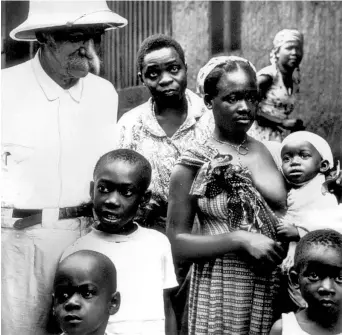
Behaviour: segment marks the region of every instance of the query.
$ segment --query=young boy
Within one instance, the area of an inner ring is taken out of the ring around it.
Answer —
[[[108,257],[95,251],[84,250],[72,254],[65,258],[58,266],[56,273],[54,282],[53,305],[53,313],[57,320],[64,334],[73,335],[110,335],[105,331],[110,314],[113,315],[118,311],[120,304],[120,294],[116,290],[116,270],[114,265]]]
[[[139,334],[154,335],[175,334],[175,318],[169,297],[171,288],[178,286],[176,279],[172,257],[170,243],[164,235],[154,230],[141,227],[134,220],[139,206],[143,206],[149,201],[150,193],[148,189],[151,178],[151,165],[143,156],[133,150],[125,149],[119,149],[110,152],[101,157],[94,170],[93,181],[90,186],[90,193],[94,208],[97,225],[90,233],[76,241],[72,246],[67,249],[62,258],[77,250],[88,249],[100,252],[108,256],[116,266],[118,278],[118,289],[121,295],[121,304],[120,309],[116,315],[112,315],[109,319],[107,330],[114,334],[141,335]]]
[[[288,314],[283,314],[282,319],[277,321],[273,326],[269,335],[313,335],[342,334],[342,234],[330,229],[323,229],[310,232],[301,239],[297,246],[295,257],[294,266],[290,274],[292,278],[292,282],[300,289],[303,296],[307,302],[307,308],[295,314],[292,312]]]

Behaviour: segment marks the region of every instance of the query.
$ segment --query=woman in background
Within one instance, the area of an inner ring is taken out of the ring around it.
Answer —
[[[257,79],[261,97],[261,101],[258,107],[256,121],[250,130],[249,134],[259,140],[274,140],[280,142],[291,132],[304,129],[302,120],[289,117],[293,111],[299,90],[300,78],[300,72],[299,68],[303,55],[303,34],[294,29],[284,29],[276,34],[273,43],[274,46],[270,55],[270,65],[260,70],[257,74]]]

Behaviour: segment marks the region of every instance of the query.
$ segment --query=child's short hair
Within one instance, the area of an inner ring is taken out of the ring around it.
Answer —
[[[118,149],[109,152],[105,154],[100,158],[96,164],[94,170],[93,175],[94,179],[96,175],[100,167],[101,167],[116,160],[120,160],[128,163],[134,165],[136,165],[141,178],[140,183],[141,192],[145,192],[148,188],[150,184],[151,180],[152,170],[151,165],[147,159],[142,155],[135,151],[130,149]]]
[[[281,150],[282,150],[284,146],[290,143],[292,142],[290,141],[295,141],[299,140],[308,142],[312,144],[316,149],[319,153],[322,159],[323,160],[327,160],[329,163],[329,167],[331,170],[334,166],[333,155],[330,146],[327,141],[320,136],[314,133],[307,131],[298,131],[288,135],[282,142],[281,146]]]
[[[138,72],[141,72],[143,64],[144,57],[150,52],[164,48],[174,48],[178,54],[184,65],[185,61],[184,51],[180,45],[176,40],[169,36],[161,34],[157,34],[148,37],[143,41],[139,49],[137,56],[137,68]]]
[[[342,234],[334,230],[330,229],[321,229],[315,230],[310,232],[303,237],[298,243],[296,249],[294,259],[294,269],[299,272],[307,257],[308,250],[313,246],[317,246],[319,245],[329,247],[338,250],[342,258]]]
[[[103,277],[106,282],[110,287],[110,291],[115,292],[117,288],[117,277],[116,268],[114,264],[109,257],[102,253],[96,251],[90,250],[79,250],[69,255],[61,260],[57,269],[56,273],[58,273],[59,268],[67,261],[74,258],[82,258],[86,259],[87,258],[94,259],[98,265],[101,271]],[[79,264],[82,265],[82,263]]]

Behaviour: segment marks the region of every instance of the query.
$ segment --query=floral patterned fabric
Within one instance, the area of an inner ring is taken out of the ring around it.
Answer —
[[[280,266],[268,272],[258,272],[258,264],[254,265],[235,254],[227,254],[207,261],[198,262],[194,264],[190,287],[189,308],[189,335],[207,334],[244,335],[268,334],[273,323],[275,314],[274,303],[279,294],[280,282]],[[188,150],[180,157],[179,164],[196,167],[198,171],[190,192],[198,198],[198,214],[201,235],[215,235],[232,232],[238,230],[245,230],[253,233],[265,235],[272,239],[276,240],[276,227],[278,220],[268,205],[253,185],[250,172],[247,168],[232,164],[230,155],[220,155],[216,149],[211,147],[207,144],[196,143],[194,147]]]
[[[290,114],[293,112],[297,93],[299,92],[299,84],[298,86],[294,80],[293,84],[293,88],[292,92],[285,87],[282,76],[276,65],[271,65],[264,68],[257,73],[258,76],[265,75],[272,77],[273,81],[271,86],[266,94],[266,98],[261,101],[258,108],[263,112],[269,115],[277,117],[281,119],[288,119]],[[271,140],[281,142],[290,132],[279,127],[274,128],[261,126],[255,121],[249,132],[251,136],[259,140]]]
[[[209,137],[211,133],[210,127],[206,121],[200,122],[202,116],[208,113],[201,98],[189,90],[186,90],[186,95],[188,106],[188,115],[184,122],[172,137],[168,137],[159,124],[152,108],[152,99],[128,112],[122,116],[117,125],[117,148],[127,148],[135,150],[145,156],[151,164],[152,168],[152,178],[150,188],[152,192],[152,199],[150,203],[137,220],[144,226],[155,228],[159,228],[162,232],[165,228],[165,221],[170,178],[172,170],[177,160],[180,156],[192,143],[196,139],[204,139]]]

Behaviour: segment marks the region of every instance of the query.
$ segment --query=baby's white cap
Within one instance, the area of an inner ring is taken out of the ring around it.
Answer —
[[[286,137],[283,141],[281,147],[281,151],[285,145],[290,144],[295,141],[301,140],[302,141],[306,141],[310,143],[314,146],[321,156],[323,160],[327,160],[329,163],[329,168],[333,168],[334,164],[332,152],[330,147],[327,141],[320,136],[311,132],[307,131],[299,131],[292,133]]]

